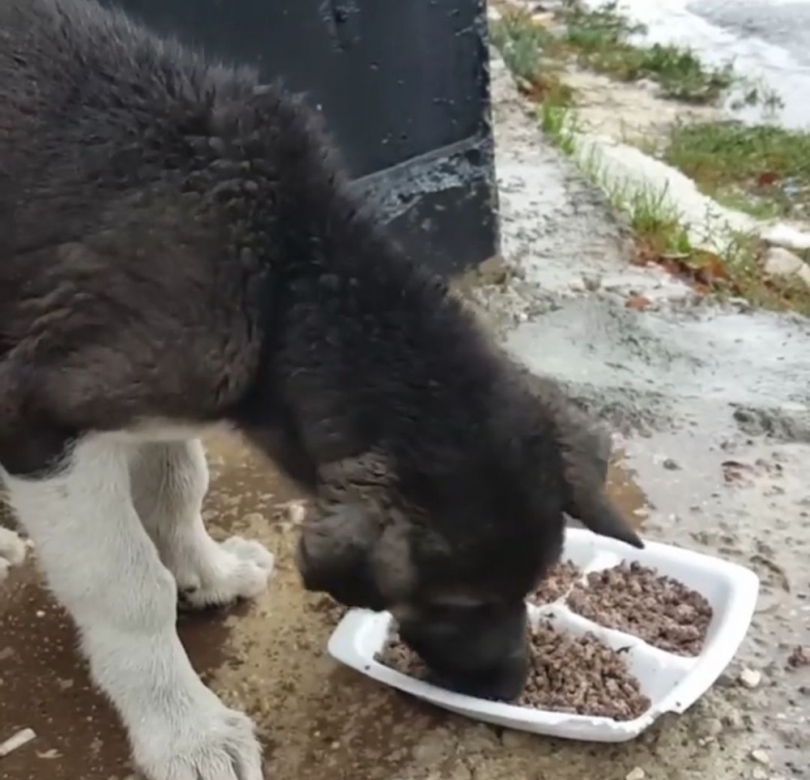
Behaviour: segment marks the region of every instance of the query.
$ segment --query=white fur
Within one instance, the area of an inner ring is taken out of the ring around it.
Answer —
[[[8,573],[9,568],[20,564],[24,561],[26,554],[26,548],[24,543],[17,534],[10,530],[0,527],[0,584],[4,581]]]
[[[207,533],[201,515],[202,502],[208,488],[209,476],[203,447],[199,440],[140,444],[131,463],[132,493],[135,506],[147,531],[155,544],[164,564],[175,576],[182,601],[195,608],[226,604],[241,598],[254,598],[265,589],[274,564],[273,556],[259,543],[234,537],[220,544],[214,541]]]
[[[150,780],[262,780],[260,749],[249,717],[227,708],[197,677],[175,631],[177,587],[175,579],[163,563],[146,528],[150,530],[167,564],[175,567],[184,587],[197,586],[195,603],[218,602],[257,592],[260,568],[265,584],[273,561],[267,552],[260,556],[254,543],[232,542],[220,547],[209,538],[199,517],[199,506],[208,481],[200,442],[141,445],[108,435],[94,435],[79,442],[62,472],[44,479],[22,479],[3,474],[12,506],[33,540],[52,591],[72,615],[79,628],[93,678],[115,705],[129,734],[136,762]],[[146,514],[143,523],[135,509],[136,499]],[[244,576],[245,561],[250,561],[252,576]]]

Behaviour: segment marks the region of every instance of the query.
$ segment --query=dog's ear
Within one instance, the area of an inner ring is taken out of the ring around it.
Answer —
[[[602,489],[594,490],[590,488],[580,489],[572,488],[572,495],[570,503],[566,510],[567,514],[582,522],[588,529],[599,535],[615,539],[640,549],[644,549],[644,543],[606,494]]]
[[[611,436],[607,430],[570,402],[557,383],[547,378],[532,378],[531,383],[534,396],[546,416],[553,424],[562,455],[566,497],[565,512],[582,523],[594,533],[621,541],[638,548],[644,548],[643,542],[605,493],[609,462],[612,452]]]
[[[611,454],[611,442],[609,434],[600,426],[592,424],[577,412],[568,419],[562,429],[561,443],[563,455],[567,499],[565,509],[566,513],[580,521],[594,533],[621,541],[640,549],[644,547],[643,542],[608,497],[605,490],[609,459]]]

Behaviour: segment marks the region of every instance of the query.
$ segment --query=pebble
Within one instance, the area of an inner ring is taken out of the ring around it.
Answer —
[[[752,780],[768,780],[769,776],[767,772],[761,768],[757,767],[753,771],[751,775]]]
[[[501,741],[504,747],[510,750],[517,750],[529,747],[534,741],[529,733],[506,729],[501,736]]]
[[[705,725],[705,733],[710,737],[717,737],[723,730],[723,723],[719,719],[715,718],[707,721]]]
[[[671,470],[679,470],[680,468],[679,464],[675,460],[671,458],[666,458],[662,464],[664,469]]]
[[[732,709],[722,718],[725,725],[733,730],[739,730],[743,728],[744,724],[743,716],[738,709]]]
[[[750,753],[751,758],[758,763],[764,765],[770,765],[770,760],[769,756],[765,750],[759,749],[755,749]]]
[[[646,777],[646,773],[641,767],[636,767],[629,772],[626,776],[625,780],[642,780]]]
[[[762,678],[762,674],[755,670],[748,668],[744,668],[740,674],[739,679],[743,686],[750,689],[756,688],[760,685]]]

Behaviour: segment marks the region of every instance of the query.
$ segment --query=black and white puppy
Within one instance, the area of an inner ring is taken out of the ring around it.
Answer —
[[[591,527],[640,545],[603,497],[605,455],[599,443],[555,401],[549,404],[489,341],[443,284],[406,257],[350,194],[345,175],[312,113],[278,86],[260,86],[252,71],[227,68],[155,35],[90,0],[0,0],[0,472],[13,508],[32,539],[51,589],[76,620],[94,679],[120,712],[139,766],[150,780],[262,780],[260,751],[250,719],[222,704],[195,674],[174,630],[178,590],[191,605],[223,604],[264,590],[274,557],[258,543],[235,538],[218,545],[206,532],[199,513],[209,478],[199,435],[207,426],[226,422],[240,431],[317,498],[322,514],[303,532],[298,558],[307,587],[328,591],[346,603],[395,611],[406,640],[456,688],[486,695],[510,696],[523,686],[527,661],[525,597],[561,553],[565,512],[580,514]]]

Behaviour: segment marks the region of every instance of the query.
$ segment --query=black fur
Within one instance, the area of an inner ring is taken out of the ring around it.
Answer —
[[[406,257],[349,192],[344,172],[313,112],[279,86],[260,86],[251,70],[230,70],[155,36],[88,0],[2,0],[0,12],[0,461],[11,474],[34,475],[57,467],[70,443],[89,431],[128,429],[147,419],[189,423],[229,420],[318,499],[322,514],[304,530],[298,560],[306,584],[350,603],[395,610],[405,638],[438,670],[463,689],[495,696],[516,694],[526,677],[525,597],[561,553],[565,511],[596,516],[604,507],[604,470],[587,465],[592,442],[587,425],[570,419],[558,399],[549,405],[489,340],[442,282]],[[634,543],[638,540],[616,519],[604,527]]]

